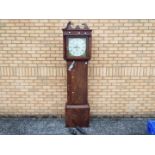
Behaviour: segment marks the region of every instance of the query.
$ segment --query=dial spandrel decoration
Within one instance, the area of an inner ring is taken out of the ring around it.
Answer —
[[[68,52],[69,56],[78,56],[76,57],[81,56],[86,56],[86,38],[68,38]]]

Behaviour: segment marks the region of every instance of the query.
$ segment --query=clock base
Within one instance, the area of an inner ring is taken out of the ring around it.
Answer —
[[[66,116],[65,114],[66,127],[89,127],[89,115],[90,109],[88,104],[84,104],[86,105],[66,105],[66,110],[65,108]]]

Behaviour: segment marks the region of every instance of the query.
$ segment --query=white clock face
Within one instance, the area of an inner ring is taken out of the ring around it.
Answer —
[[[68,38],[68,45],[69,55],[72,56],[86,56],[86,38]]]

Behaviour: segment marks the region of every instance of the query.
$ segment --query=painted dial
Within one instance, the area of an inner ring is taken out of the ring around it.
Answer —
[[[68,42],[69,44],[68,45],[69,55],[72,56],[86,56],[86,38],[69,38]]]

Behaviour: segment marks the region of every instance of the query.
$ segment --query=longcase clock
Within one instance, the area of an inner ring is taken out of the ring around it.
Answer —
[[[88,61],[90,60],[91,54],[91,31],[85,23],[80,26],[73,27],[72,23],[68,22],[67,26],[63,30],[63,38],[64,54],[64,58],[67,62],[67,101],[65,109],[65,118],[66,126],[69,127],[88,127],[89,125],[89,112],[90,110],[88,102],[88,86],[87,88],[88,82]]]

